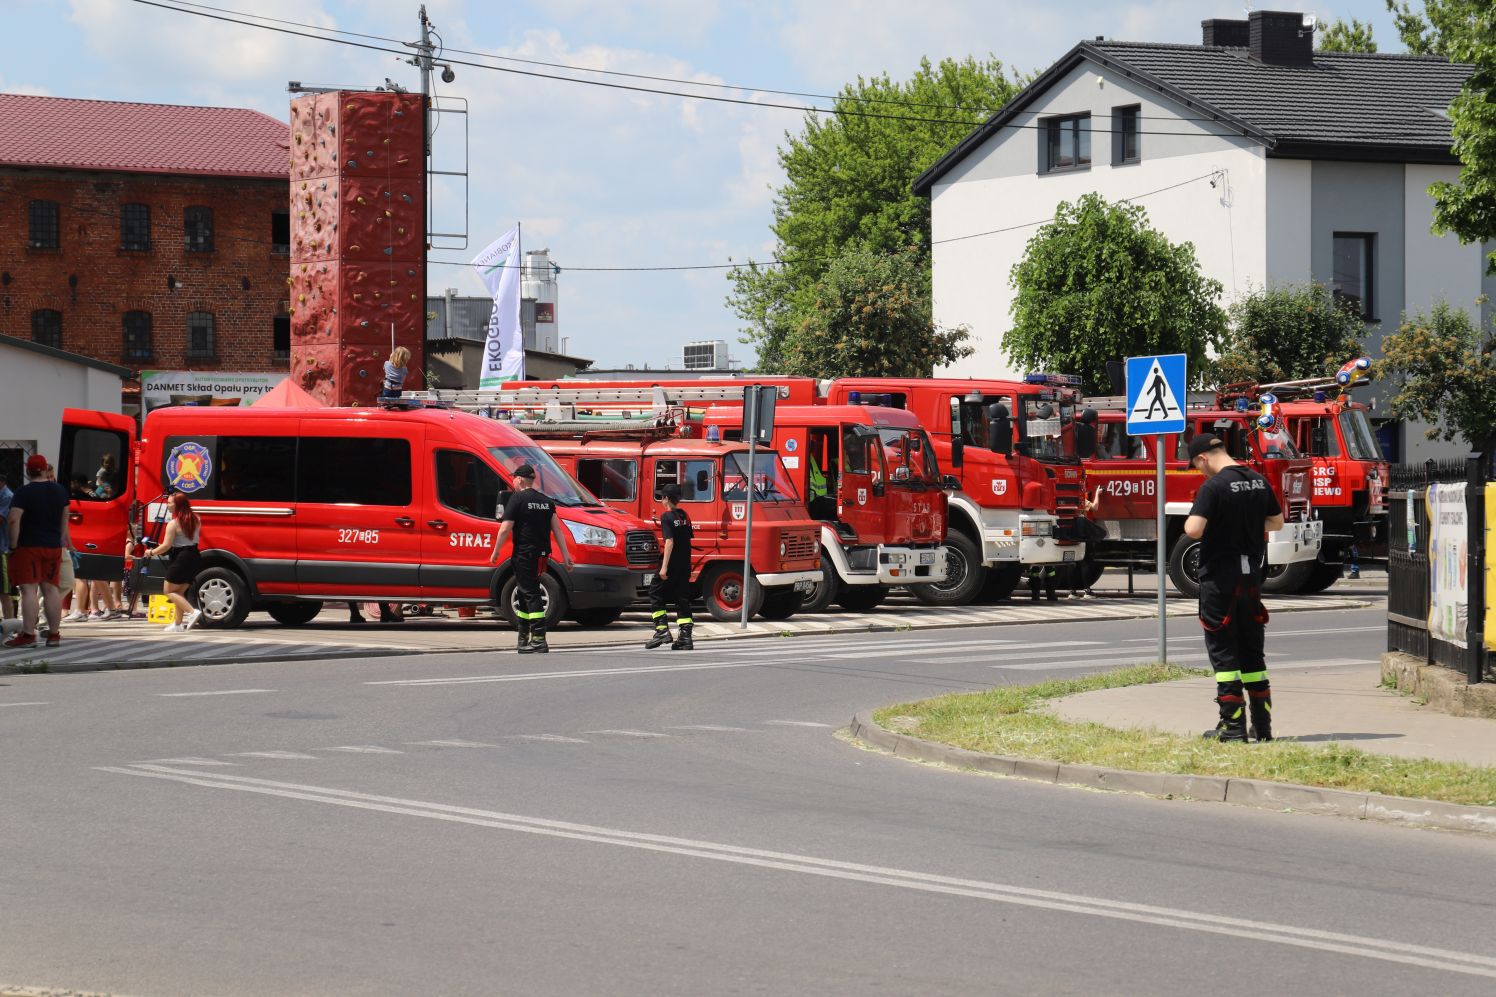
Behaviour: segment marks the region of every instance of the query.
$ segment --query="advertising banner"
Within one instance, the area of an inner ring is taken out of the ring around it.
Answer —
[[[140,375],[142,416],[155,409],[172,405],[226,406],[248,406],[287,378],[287,373],[276,371],[250,372],[216,371],[144,370]]]
[[[523,337],[520,318],[520,228],[516,226],[484,249],[472,262],[472,266],[492,296],[494,304],[487,333],[479,383],[480,389],[501,387],[505,381],[525,379]]]
[[[1428,625],[1431,636],[1462,648],[1467,647],[1466,632],[1469,611],[1468,588],[1468,522],[1465,499],[1466,483],[1437,483],[1429,486],[1427,500],[1430,528],[1429,558],[1430,578],[1430,603]]]

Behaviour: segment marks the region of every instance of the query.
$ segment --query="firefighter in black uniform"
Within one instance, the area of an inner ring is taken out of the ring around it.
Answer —
[[[540,580],[546,573],[551,552],[551,536],[556,537],[566,569],[570,570],[573,564],[560,523],[555,517],[555,504],[550,498],[534,488],[536,472],[527,462],[515,468],[512,473],[516,490],[505,504],[491,559],[496,565],[505,540],[513,535],[512,564],[517,585],[518,653],[547,653],[549,649],[545,637],[545,611]]]
[[[659,522],[664,545],[661,569],[648,589],[655,632],[645,646],[650,650],[672,642],[666,607],[668,602],[674,602],[679,635],[671,645],[673,650],[693,650],[690,583],[693,528],[688,514],[678,506],[683,493],[677,484],[669,484],[664,487],[662,495],[667,507]]]
[[[1225,742],[1244,742],[1248,739],[1247,714],[1249,709],[1255,740],[1272,741],[1271,695],[1264,654],[1266,614],[1260,591],[1265,565],[1266,533],[1284,528],[1281,506],[1266,479],[1232,459],[1219,436],[1203,432],[1192,439],[1189,446],[1191,466],[1207,476],[1199,489],[1184,528],[1187,535],[1201,541],[1199,611],[1206,647],[1217,681],[1218,726],[1205,735]]]

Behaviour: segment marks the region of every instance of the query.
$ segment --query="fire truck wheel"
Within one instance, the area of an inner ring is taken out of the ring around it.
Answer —
[[[1284,565],[1268,565],[1262,588],[1264,592],[1276,594],[1289,594],[1303,591],[1314,572],[1317,561],[1302,561]]]
[[[1087,558],[1076,568],[1079,572],[1080,587],[1084,589],[1090,589],[1100,580],[1105,570],[1105,566]]]
[[[759,616],[769,620],[786,620],[803,609],[804,595],[791,589],[780,589],[765,594]]]
[[[887,596],[890,587],[881,585],[846,586],[842,591],[839,600],[841,606],[850,612],[869,612],[881,604]]]
[[[581,610],[577,610],[572,614],[576,622],[585,627],[606,627],[618,621],[622,617],[624,610],[621,606],[613,608],[597,608]]]
[[[987,569],[986,577],[977,601],[989,604],[1007,601],[1024,576],[1022,564],[1012,563],[1004,563]]]
[[[319,614],[323,606],[322,601],[296,601],[294,602],[277,602],[266,605],[265,609],[276,622],[286,626],[301,626],[307,624]]]
[[[799,611],[804,613],[821,612],[827,609],[837,601],[842,586],[835,567],[827,556],[823,553],[821,557],[822,580],[814,584],[812,590],[804,599]]]
[[[567,600],[562,584],[549,573],[541,577],[541,594],[545,617],[545,627],[552,631],[566,614],[568,607]],[[517,628],[518,622],[517,582],[512,575],[505,581],[500,594],[499,607],[501,615],[512,626]]]
[[[188,593],[188,600],[202,612],[200,625],[208,628],[231,629],[243,623],[251,608],[249,588],[244,579],[234,570],[215,566],[200,573]]]
[[[943,543],[947,552],[947,576],[944,582],[913,586],[912,591],[918,600],[928,605],[946,606],[970,604],[976,599],[982,588],[987,572],[982,564],[980,552],[976,544],[962,533],[950,532]]]
[[[1312,566],[1307,580],[1298,590],[1300,594],[1316,594],[1326,590],[1335,584],[1342,576],[1342,566],[1315,561],[1308,563]]]
[[[1188,598],[1197,598],[1199,593],[1200,542],[1182,533],[1174,543],[1167,567],[1169,577],[1177,591]]]
[[[764,595],[762,587],[752,578],[745,587],[741,568],[738,564],[719,563],[709,567],[702,575],[700,582],[702,599],[709,614],[718,621],[731,622],[740,619],[746,596],[749,620],[756,616],[763,603]]]

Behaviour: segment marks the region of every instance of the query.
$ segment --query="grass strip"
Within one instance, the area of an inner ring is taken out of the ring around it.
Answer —
[[[1005,686],[978,693],[952,694],[875,710],[874,721],[892,731],[979,752],[1148,772],[1250,778],[1473,805],[1496,806],[1496,768],[1449,762],[1377,755],[1337,742],[1303,744],[1285,740],[1264,744],[1227,744],[1147,729],[1118,729],[1099,724],[1071,722],[1056,717],[1046,704],[1050,700],[1089,691],[1170,681],[1203,675],[1203,671],[1148,663],[1076,678],[1016,686]]]

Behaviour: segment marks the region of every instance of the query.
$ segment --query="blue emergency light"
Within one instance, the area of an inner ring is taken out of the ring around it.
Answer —
[[[715,425],[707,427],[707,441],[714,443],[720,442],[721,436],[719,427]]]
[[[1246,412],[1249,408],[1249,401],[1245,398],[1237,398],[1235,404],[1235,409],[1240,412]]]
[[[1325,403],[1327,400],[1326,392],[1322,390],[1316,390],[1313,395],[1313,401],[1317,403]]]
[[[1076,375],[1035,372],[1026,374],[1024,378],[1024,383],[1066,387],[1079,387],[1082,383],[1080,376]]]
[[[861,393],[858,391],[851,391],[848,395],[848,402],[852,405],[861,405]]]

